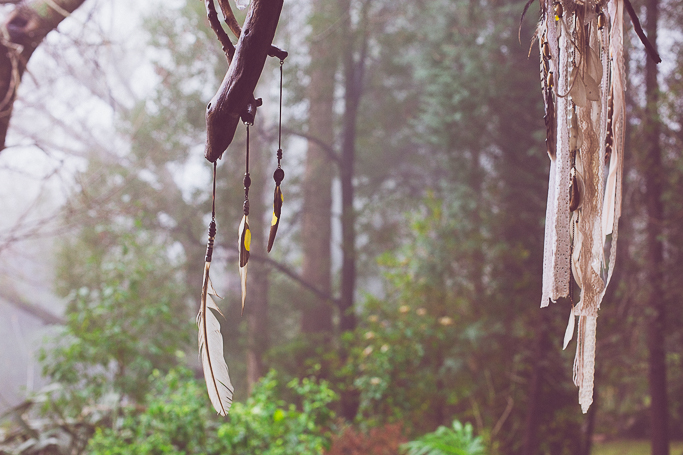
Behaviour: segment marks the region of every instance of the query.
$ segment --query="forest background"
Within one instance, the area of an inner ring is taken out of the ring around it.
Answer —
[[[279,61],[269,59],[255,96],[265,98],[252,131],[251,223],[253,235],[246,311],[241,318],[236,236],[241,213],[245,137],[243,127],[217,168],[217,249],[212,274],[224,315],[225,350],[237,398],[227,421],[212,415],[197,360],[194,328],[210,207],[210,165],[203,160],[204,109],[228,68],[199,0],[151,2],[88,0],[38,47],[23,78],[0,163],[3,218],[0,223],[0,359],[1,453],[286,453],[398,453],[398,445],[458,420],[472,427],[489,454],[589,454],[593,438],[653,438],[652,453],[668,453],[668,440],[683,438],[683,280],[683,129],[683,9],[679,0],[634,1],[651,41],[657,42],[664,63],[651,65],[629,23],[625,41],[628,80],[625,182],[617,267],[600,312],[595,401],[587,415],[581,414],[571,376],[574,346],[560,350],[570,304],[563,300],[539,310],[548,164],[536,48],[527,56],[537,16],[534,4],[517,34],[523,1],[287,0],[274,43],[291,53],[284,64],[283,139],[285,208],[273,253],[265,254],[276,163]]]

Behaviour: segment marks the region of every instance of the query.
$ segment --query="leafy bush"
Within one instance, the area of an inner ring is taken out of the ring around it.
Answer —
[[[335,415],[327,406],[337,398],[325,382],[317,383],[308,379],[290,381],[288,386],[300,400],[299,408],[294,404],[287,404],[276,395],[278,381],[273,370],[257,384],[250,398],[244,403],[234,402],[227,420],[214,416],[202,382],[194,380],[188,370],[174,370],[164,377],[158,372],[153,373],[152,381],[156,383],[154,392],[148,395],[146,408],[141,412],[135,408],[128,408],[115,428],[99,428],[90,442],[89,450],[93,455],[154,454],[173,454],[200,453],[209,454],[260,455],[319,454],[330,445],[331,435],[328,426]]]
[[[406,455],[484,455],[484,448],[481,437],[474,437],[472,425],[468,423],[464,426],[457,420],[453,422],[452,429],[442,426],[432,433],[424,435],[416,440],[403,445],[402,449],[406,451]]]

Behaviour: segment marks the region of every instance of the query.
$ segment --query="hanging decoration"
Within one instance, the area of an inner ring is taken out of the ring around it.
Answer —
[[[579,402],[584,414],[592,403],[595,365],[596,325],[599,308],[615,266],[618,224],[621,209],[623,164],[624,160],[625,82],[623,47],[623,15],[625,7],[633,19],[636,30],[641,28],[628,0],[540,0],[541,15],[535,35],[540,47],[540,76],[545,111],[546,147],[550,162],[549,186],[546,216],[541,308],[560,298],[569,298],[571,305],[569,320],[564,339],[565,349],[577,328],[577,349],[574,364],[574,383],[579,389]],[[660,60],[640,30],[639,34],[653,59]],[[574,287],[579,290],[578,300],[574,300]],[[529,0],[523,12],[533,1]]]
[[[267,252],[271,251],[275,238],[279,224],[281,214],[281,210],[284,198],[281,190],[280,185],[284,178],[285,174],[281,167],[282,154],[283,154],[281,143],[282,129],[282,97],[283,75],[283,66],[284,60],[280,60],[280,75],[279,98],[278,142],[277,159],[278,163],[277,168],[273,175],[273,178],[275,182],[275,187],[273,209],[273,214],[267,248]]]
[[[238,233],[239,272],[241,285],[242,304],[241,313],[243,314],[244,310],[246,295],[247,265],[249,259],[251,240],[251,233],[249,225],[249,201],[248,197],[251,181],[249,171],[249,130],[250,124],[245,122],[246,128],[246,168],[243,182],[244,190],[243,216],[239,226]]]
[[[216,165],[214,161],[213,170],[212,216],[209,226],[207,246],[203,276],[200,308],[197,317],[199,351],[210,401],[219,414],[225,416],[231,407],[234,389],[230,380],[228,367],[223,355],[223,340],[218,315],[223,316],[214,300],[218,296],[211,283],[209,274],[216,232],[215,211],[215,193]]]
[[[251,180],[249,167],[250,149],[250,128],[254,123],[258,106],[262,105],[262,99],[254,99],[253,92],[262,71],[267,55],[280,58],[280,117],[278,129],[278,167],[276,181],[276,199],[279,193],[280,203],[273,208],[278,217],[271,230],[268,248],[270,252],[279,220],[282,200],[279,187],[285,173],[280,168],[281,156],[282,65],[288,53],[271,45],[282,7],[283,0],[252,0],[244,26],[244,34],[235,18],[228,0],[217,0],[228,27],[238,39],[237,46],[233,45],[220,23],[213,0],[205,0],[209,23],[221,43],[229,65],[226,75],[217,93],[208,104],[206,111],[207,133],[205,156],[213,165],[212,215],[210,224],[199,312],[197,318],[199,351],[210,400],[218,414],[226,416],[232,403],[234,389],[230,380],[228,368],[223,355],[223,341],[219,317],[224,318],[214,299],[219,298],[211,283],[209,272],[216,233],[215,210],[216,180],[216,164],[232,141],[240,118],[246,127],[246,154],[245,163],[243,216],[239,226],[238,239],[239,272],[241,287],[241,313],[245,312],[247,268],[251,245],[251,233],[249,223],[249,191]],[[236,0],[238,8],[245,8],[249,0]]]

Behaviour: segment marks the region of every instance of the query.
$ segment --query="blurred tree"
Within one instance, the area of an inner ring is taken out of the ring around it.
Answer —
[[[330,0],[313,0],[310,22],[309,51],[311,58],[309,69],[310,80],[307,91],[308,106],[308,144],[302,188],[303,197],[301,223],[301,247],[303,255],[302,278],[324,293],[331,295],[331,273],[332,174],[333,170],[331,147],[334,139],[333,108],[335,88],[335,75],[337,67],[336,35],[333,25],[336,19]],[[333,324],[332,318],[333,308],[332,301],[321,299],[312,299],[305,301],[302,309],[301,332],[308,334],[316,334],[329,340],[332,334]]]
[[[646,264],[647,270],[647,295],[646,300],[648,308],[645,313],[647,321],[647,345],[649,354],[648,363],[648,378],[651,401],[650,407],[651,417],[650,425],[652,449],[652,455],[669,455],[669,430],[665,340],[666,300],[661,297],[664,293],[663,226],[662,187],[665,179],[662,164],[660,141],[661,131],[659,111],[660,103],[657,63],[648,57],[646,61],[645,80],[645,100],[646,104],[643,122],[646,146],[639,158],[639,162],[645,185],[646,210],[647,216]],[[658,21],[659,0],[647,0],[646,5],[646,20],[645,29],[655,49],[657,49]]]
[[[0,104],[0,110],[4,113],[0,118],[0,152],[5,146],[5,139],[10,120],[16,93],[29,60],[36,49],[48,33],[57,28],[59,24],[82,4],[85,0],[8,0],[0,3],[11,3],[17,5],[5,20],[3,27],[5,34],[0,45],[0,96],[2,100]]]

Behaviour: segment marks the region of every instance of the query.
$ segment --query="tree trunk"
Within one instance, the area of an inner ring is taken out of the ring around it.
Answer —
[[[547,311],[541,311],[537,317],[539,322],[538,331],[534,353],[533,367],[529,386],[526,418],[524,428],[522,455],[536,455],[538,447],[538,437],[540,420],[542,397],[542,388],[547,352],[550,345],[548,338],[547,328],[549,324],[549,317]]]
[[[363,89],[363,81],[365,66],[367,42],[367,35],[365,26],[367,7],[363,9],[363,22],[355,34],[361,38],[361,48],[357,60],[354,55],[354,34],[349,21],[345,21],[344,36],[344,72],[345,98],[343,123],[342,150],[339,164],[342,195],[342,212],[341,216],[342,238],[342,270],[340,300],[340,332],[355,330],[356,322],[353,306],[354,302],[356,279],[356,233],[355,229],[356,217],[354,206],[354,185],[353,181],[356,149],[356,131],[358,111]],[[340,0],[341,17],[351,17],[350,0]]]
[[[268,311],[269,267],[264,261],[250,261],[249,268],[250,287],[249,294],[249,302],[246,309],[247,315],[247,380],[248,388],[250,395],[255,384],[265,373],[263,357],[269,346]],[[273,183],[266,170],[268,163],[265,144],[260,144],[260,135],[256,134],[252,142],[253,148],[257,153],[252,154],[253,164],[251,168],[252,181],[260,183],[251,186],[250,197],[250,211],[254,220],[258,220],[253,223],[251,248],[254,256],[266,256],[266,247],[267,237],[262,226],[270,226],[271,207],[265,203],[265,193],[273,188]]]
[[[647,311],[647,343],[649,354],[648,376],[651,401],[650,416],[652,455],[669,455],[668,414],[665,348],[664,344],[665,314],[665,305],[663,283],[663,257],[662,226],[663,217],[662,196],[662,180],[664,176],[661,159],[660,132],[661,128],[658,114],[659,90],[657,79],[658,70],[657,65],[652,59],[646,58],[646,103],[645,118],[643,123],[645,140],[646,153],[641,162],[642,170],[645,181],[647,220],[647,274],[648,282]],[[657,48],[658,0],[647,0],[646,5],[647,20],[645,29],[653,46]]]
[[[56,28],[61,21],[80,6],[85,0],[38,0],[27,2],[21,2],[8,16],[2,27],[7,31],[9,40],[0,43],[0,97],[1,101],[0,110],[4,114],[0,116],[0,151],[5,148],[5,141],[16,93],[27,64],[32,54],[48,33]]]
[[[332,164],[328,152],[315,141],[309,139],[303,183],[303,200],[302,227],[303,261],[302,278],[327,294],[331,293],[331,198]],[[331,40],[327,33],[332,23],[333,15],[329,10],[329,0],[314,0],[310,49],[311,60],[309,89],[307,94],[309,101],[309,135],[326,144],[333,144],[333,122],[334,80],[336,68],[336,53],[332,51]],[[330,302],[319,299],[307,302],[303,309],[301,330],[305,333],[332,333],[333,326],[332,321],[333,308]]]

